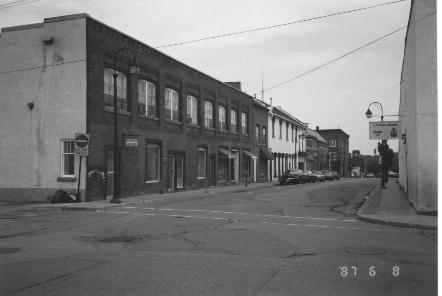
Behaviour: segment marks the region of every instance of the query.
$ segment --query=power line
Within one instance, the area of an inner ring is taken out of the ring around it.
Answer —
[[[41,1],[39,0],[34,0],[30,1],[24,0],[19,0],[17,1],[13,1],[8,3],[0,4],[0,9],[4,9],[17,6],[29,4],[34,2]]]
[[[281,24],[274,25],[263,27],[247,30],[217,35],[187,41],[170,44],[159,46],[155,48],[162,48],[169,47],[186,44],[212,39],[230,36],[247,33],[270,29],[289,25],[306,22],[320,19],[334,16],[346,14],[355,12],[369,9],[398,3],[406,1],[407,0],[399,0],[370,6],[361,8],[344,11],[339,12],[320,16],[294,21]]]
[[[42,68],[58,66],[59,65],[75,63],[80,62],[86,61],[86,59],[79,59],[81,60],[76,60],[65,62],[58,63],[54,64],[39,66],[32,67],[26,68],[17,69],[3,72],[0,72],[0,75],[13,73],[18,72],[33,70]]]
[[[365,44],[346,53],[342,55],[313,68],[298,75],[289,79],[276,84],[265,89],[263,90],[267,91],[275,88],[292,81],[307,75],[322,68],[339,60],[356,52],[361,50],[366,47],[367,47],[400,31],[408,27],[408,23],[407,25],[401,27],[393,31],[375,39]],[[409,25],[416,23],[434,14],[436,14],[436,11],[426,15],[411,23]],[[257,94],[256,92],[255,95]]]

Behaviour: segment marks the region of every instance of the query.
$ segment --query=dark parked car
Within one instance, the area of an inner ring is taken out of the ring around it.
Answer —
[[[297,169],[293,170],[288,170],[283,174],[279,176],[278,181],[280,184],[281,185],[289,184],[291,183],[293,184],[298,183],[298,185],[301,181],[301,177],[302,171]]]
[[[314,171],[313,170],[312,175],[315,175],[317,179],[317,181],[324,181],[325,179],[325,178],[324,174],[320,171]]]
[[[335,180],[335,179],[332,172],[325,172],[324,174],[325,180],[331,180],[329,181]]]
[[[313,173],[309,170],[306,170],[302,172],[301,179],[301,183],[310,182],[308,183],[313,182],[317,181],[316,180],[316,177],[311,174]]]
[[[340,178],[340,177],[337,171],[333,171],[331,172],[333,176],[333,177],[335,180],[339,180]]]

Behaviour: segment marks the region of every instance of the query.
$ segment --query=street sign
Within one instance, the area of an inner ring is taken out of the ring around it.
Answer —
[[[82,156],[88,156],[89,140],[89,134],[77,133],[75,135],[75,142],[74,140],[75,146],[75,155]]]
[[[138,146],[138,139],[134,138],[126,138],[125,141],[126,146],[134,146],[132,147]]]
[[[400,137],[401,130],[400,121],[378,121],[376,122],[369,122],[369,139],[372,140],[380,140],[399,139]]]

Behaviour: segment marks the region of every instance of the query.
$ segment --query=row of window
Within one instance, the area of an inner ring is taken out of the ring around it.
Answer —
[[[104,68],[104,104],[106,108],[114,108],[114,102],[113,96],[114,92],[113,75],[116,71],[118,75],[117,80],[117,106],[118,110],[128,112],[127,93],[127,77],[122,73],[108,68]],[[157,95],[156,86],[154,83],[140,79],[138,82],[138,114],[148,117],[158,118]],[[165,118],[174,121],[181,121],[180,114],[180,98],[178,92],[170,88],[165,88]],[[187,95],[187,123],[195,125],[199,125],[199,105],[198,100],[195,96]],[[203,119],[205,128],[215,128],[214,121],[214,107],[212,102],[205,100],[203,106]],[[218,105],[218,118],[219,130],[224,131],[228,131],[226,107],[222,105]],[[238,111],[232,108],[230,111],[230,131],[238,134]],[[248,134],[248,114],[241,111],[241,120],[240,125],[242,134]]]
[[[283,140],[283,122],[281,119],[279,122],[279,139]],[[295,142],[295,130],[294,125],[291,125],[291,141],[294,142]],[[272,122],[272,138],[275,138],[275,119],[273,119]],[[286,141],[289,141],[289,125],[287,122],[286,127],[286,136],[285,134]]]

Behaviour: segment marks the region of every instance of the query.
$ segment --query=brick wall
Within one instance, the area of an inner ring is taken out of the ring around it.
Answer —
[[[267,126],[267,115],[254,117],[251,97],[171,58],[115,30],[92,19],[87,19],[87,131],[90,135],[90,155],[87,160],[87,170],[106,172],[106,151],[113,148],[113,112],[105,111],[103,100],[103,70],[105,66],[112,67],[115,51],[126,46],[132,50],[121,53],[116,69],[128,75],[128,101],[131,112],[118,115],[119,139],[123,142],[124,136],[129,135],[138,139],[138,147],[121,147],[121,195],[165,192],[167,188],[167,154],[172,151],[183,153],[185,157],[184,189],[203,188],[206,184],[206,180],[197,180],[197,148],[202,146],[208,148],[208,155],[213,154],[218,155],[220,146],[228,148],[237,147],[240,151],[241,165],[243,156],[242,150],[259,151],[253,141],[255,120],[259,121],[262,126]],[[203,99],[211,100],[214,104],[214,122],[218,119],[217,105],[222,104],[227,107],[226,120],[229,128],[230,116],[230,108],[238,109],[239,125],[241,112],[247,112],[249,117],[249,136],[219,131],[217,123],[215,129],[205,129],[202,116]],[[146,79],[156,84],[157,98],[157,108],[159,108],[159,119],[139,118],[137,111],[137,82],[138,78]],[[152,140],[161,144],[161,182],[145,184],[145,142]],[[178,91],[180,98],[180,123],[172,123],[165,120],[164,107],[164,90],[166,86]],[[191,126],[186,123],[186,95],[191,95],[199,98],[199,127]],[[96,178],[88,178],[87,193],[89,200],[102,199],[106,193],[106,184]],[[129,66],[134,62],[131,52],[136,54],[136,63],[143,70],[138,74],[129,74]],[[242,168],[240,164],[240,177]]]

